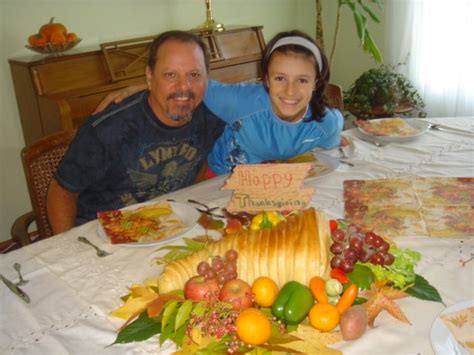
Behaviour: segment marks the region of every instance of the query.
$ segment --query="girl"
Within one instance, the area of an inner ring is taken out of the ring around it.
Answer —
[[[340,111],[326,107],[324,92],[329,79],[329,70],[326,57],[309,35],[295,30],[278,34],[269,42],[264,51],[261,64],[262,83],[225,84],[210,80],[204,100],[207,107],[227,123],[224,132],[216,142],[208,158],[207,178],[228,173],[238,164],[254,164],[269,160],[284,160],[317,147],[328,149],[336,147],[341,143],[341,133],[343,125],[343,118]],[[136,87],[106,99],[109,103],[114,99],[119,100],[136,91]]]

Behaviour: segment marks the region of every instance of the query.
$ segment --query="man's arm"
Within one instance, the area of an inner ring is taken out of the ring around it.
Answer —
[[[69,192],[59,185],[57,181],[53,179],[50,184],[47,197],[47,210],[48,218],[54,234],[58,234],[66,231],[74,227],[75,223],[77,207],[77,201],[78,193]]]

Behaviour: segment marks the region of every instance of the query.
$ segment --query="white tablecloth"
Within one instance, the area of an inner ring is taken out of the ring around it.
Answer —
[[[16,282],[17,276],[12,266],[15,261],[21,263],[24,277],[31,281],[22,288],[31,296],[31,304],[25,304],[0,282],[0,354],[125,354],[168,353],[174,349],[168,342],[160,349],[155,338],[144,342],[106,347],[114,341],[117,329],[123,322],[110,316],[110,311],[121,305],[121,296],[127,293],[127,286],[158,274],[161,270],[154,261],[157,247],[135,248],[109,245],[97,235],[97,221],[93,221],[68,232],[0,256],[0,273]],[[474,176],[474,136],[430,130],[413,141],[378,147],[357,138],[359,133],[354,129],[345,132],[352,144],[344,149],[354,166],[340,164],[336,171],[324,177],[307,179],[305,184],[317,187],[311,203],[334,217],[343,217],[342,182],[347,179],[361,179],[424,176]],[[431,323],[444,308],[443,304],[408,298],[397,301],[413,324],[407,325],[384,313],[377,318],[375,328],[370,330],[358,341],[339,343],[333,346],[348,354],[433,354],[430,339]],[[415,236],[396,240],[399,245],[419,251],[423,257],[416,270],[438,289],[447,306],[474,298],[474,261],[461,268],[459,260],[468,258],[474,250],[474,238],[430,238]],[[220,177],[164,196],[182,203],[191,198],[213,206],[226,206],[231,192],[218,191],[226,177]],[[474,131],[474,118],[442,118],[429,120]],[[77,241],[79,235],[85,236],[113,255],[99,259],[92,248]],[[198,234],[202,231],[198,226],[186,235]],[[327,152],[336,157],[340,152],[334,150]]]

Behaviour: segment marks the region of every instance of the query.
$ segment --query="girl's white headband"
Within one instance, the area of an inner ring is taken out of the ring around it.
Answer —
[[[278,40],[273,46],[270,52],[271,53],[277,48],[286,45],[298,45],[306,48],[312,52],[317,62],[320,71],[322,71],[322,58],[321,53],[319,49],[315,44],[308,40],[302,37],[294,36],[290,36],[288,37],[284,37]]]

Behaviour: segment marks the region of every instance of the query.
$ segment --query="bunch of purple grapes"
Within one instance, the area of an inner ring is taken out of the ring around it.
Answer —
[[[394,261],[394,256],[389,252],[390,244],[378,235],[371,231],[365,233],[360,230],[360,227],[354,224],[350,224],[345,231],[338,228],[332,231],[331,235],[333,242],[330,247],[330,250],[334,255],[331,261],[331,268],[339,268],[347,274],[352,271],[356,262],[369,262],[376,265],[391,265]]]
[[[238,253],[235,249],[231,249],[225,252],[224,257],[218,256],[212,256],[210,265],[207,261],[203,261],[198,264],[197,269],[198,274],[202,276],[207,280],[215,279],[219,283],[217,284],[223,285],[227,281],[234,279],[236,279],[238,275],[237,270],[237,263]]]

